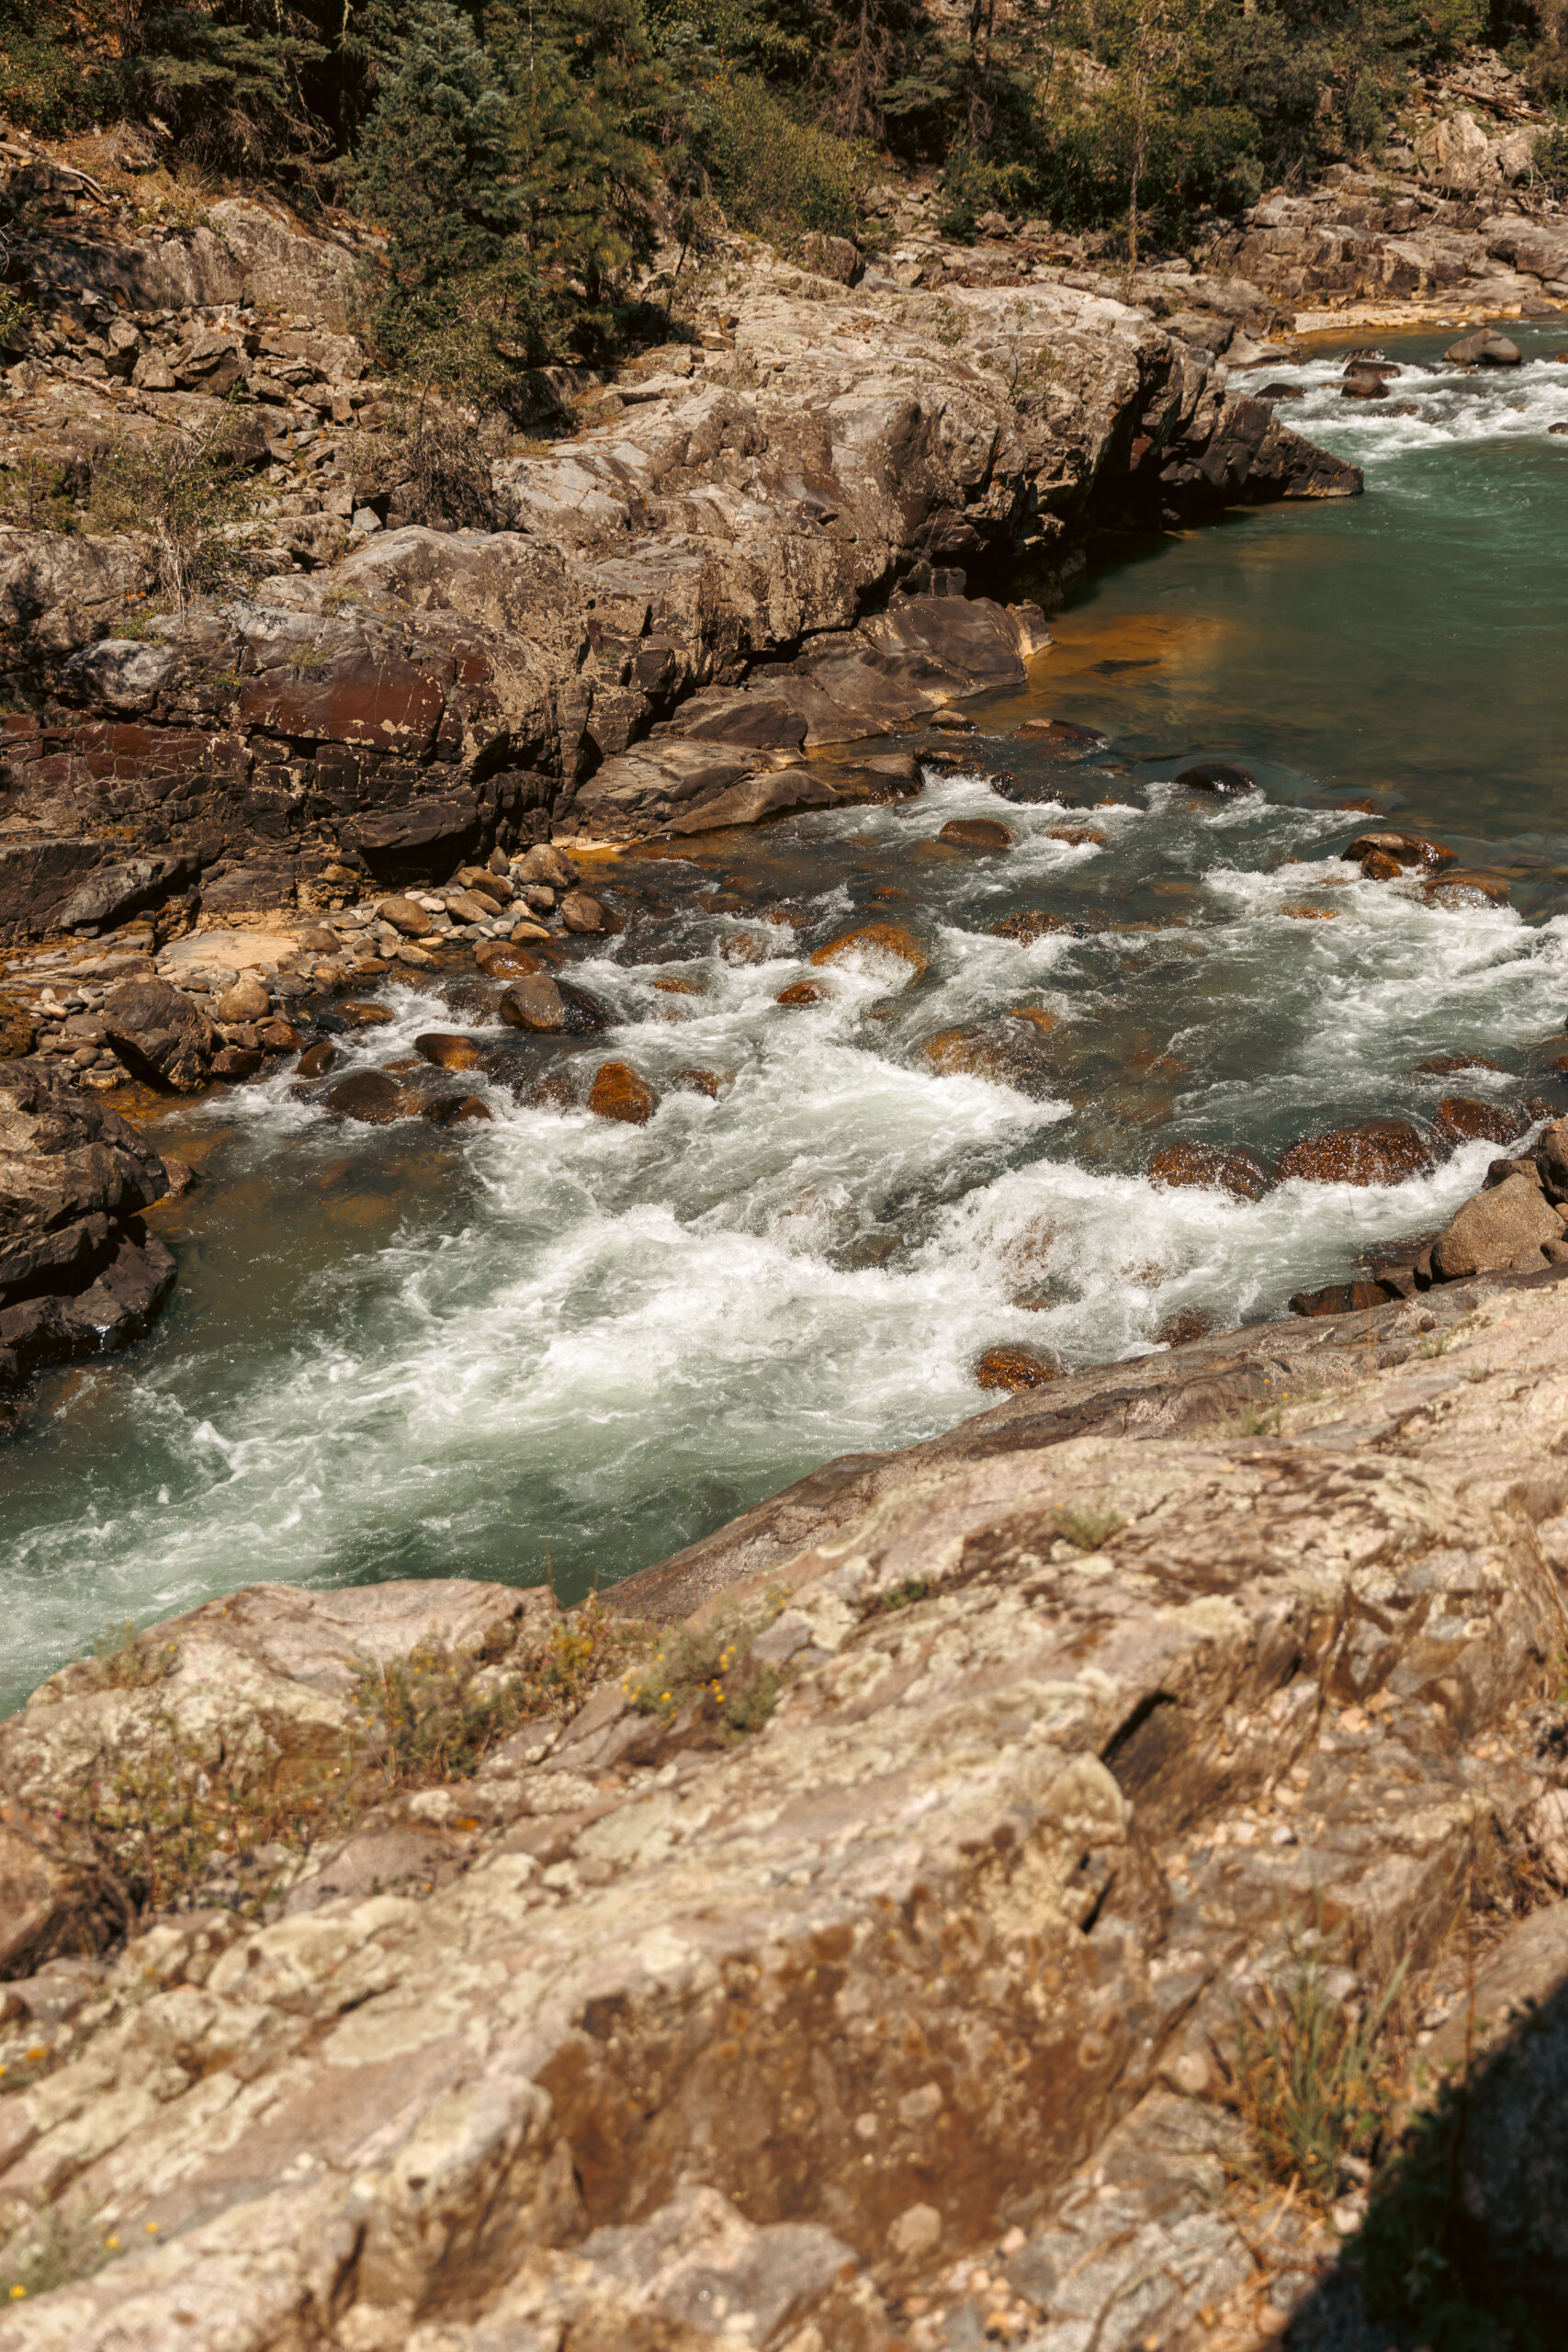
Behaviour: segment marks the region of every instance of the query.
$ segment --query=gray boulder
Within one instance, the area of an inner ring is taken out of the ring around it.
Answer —
[[[1518,347],[1508,338],[1492,329],[1483,329],[1448,346],[1443,356],[1446,360],[1459,365],[1472,366],[1516,367],[1522,363],[1522,355]]]

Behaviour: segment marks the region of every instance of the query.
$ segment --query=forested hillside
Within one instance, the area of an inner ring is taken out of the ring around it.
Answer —
[[[56,140],[129,121],[181,189],[271,183],[304,212],[344,206],[387,233],[389,266],[364,322],[390,367],[438,351],[472,381],[544,358],[601,353],[622,326],[631,267],[665,233],[695,259],[723,225],[790,240],[813,232],[867,237],[874,190],[903,173],[932,180],[942,232],[965,239],[998,212],[1104,234],[1109,251],[1136,256],[1337,159],[1375,160],[1421,81],[1479,40],[1500,50],[1551,116],[1568,111],[1568,0],[376,0],[364,11],[337,0],[0,0],[0,112],[17,130]],[[1536,160],[1550,180],[1568,148],[1568,132],[1549,130]]]

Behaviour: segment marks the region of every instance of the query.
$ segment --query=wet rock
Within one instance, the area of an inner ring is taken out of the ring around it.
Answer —
[[[685,1090],[700,1093],[712,1100],[717,1100],[727,1082],[722,1073],[701,1068],[691,1067],[682,1069],[676,1073],[675,1083]]]
[[[380,899],[376,910],[378,916],[404,937],[416,940],[430,934],[434,929],[433,919],[425,909],[409,897],[398,894]]]
[[[1342,383],[1340,398],[1363,401],[1380,401],[1387,400],[1389,395],[1385,385],[1377,379],[1359,377]]]
[[[1048,1380],[1055,1380],[1059,1367],[1034,1352],[1033,1348],[987,1348],[975,1365],[975,1385],[976,1388],[1000,1388],[1014,1394],[1021,1388],[1043,1388]]]
[[[567,892],[560,901],[561,919],[566,929],[574,933],[594,935],[604,933],[609,927],[605,910],[598,899],[579,888]]]
[[[1257,397],[1263,401],[1299,400],[1306,396],[1304,388],[1283,381],[1273,381],[1260,388]]]
[[[1086,927],[1043,909],[1035,908],[1014,912],[990,927],[989,935],[1028,944],[1053,933],[1066,933],[1076,936],[1087,935]]]
[[[427,1062],[448,1070],[465,1070],[483,1066],[483,1056],[472,1038],[461,1035],[446,1033],[423,1033],[413,1040],[414,1051]]]
[[[815,965],[825,966],[868,954],[896,957],[909,968],[905,986],[922,976],[929,967],[929,958],[912,933],[903,924],[879,921],[855,927],[816,950],[808,959]]]
[[[1312,1136],[1289,1148],[1275,1164],[1274,1180],[1278,1184],[1292,1181],[1365,1186],[1397,1183],[1431,1167],[1432,1152],[1416,1129],[1406,1121],[1385,1119]]]
[[[571,1035],[595,1035],[612,1025],[610,1013],[598,999],[573,984],[563,980],[556,983],[565,1013],[565,1033]]]
[[[22,1058],[33,1053],[38,1029],[33,1018],[27,1009],[0,995],[0,1061]]]
[[[588,1108],[593,1115],[608,1120],[640,1125],[649,1122],[658,1106],[658,1098],[653,1089],[628,1065],[618,1061],[603,1063],[595,1076],[588,1098]]]
[[[1339,854],[1342,859],[1360,862],[1371,878],[1392,878],[1392,872],[1415,867],[1432,872],[1455,863],[1457,854],[1433,839],[1414,833],[1385,831],[1359,834]]]
[[[345,1031],[353,1032],[391,1025],[393,1016],[389,1009],[378,1003],[352,1000],[338,1004],[335,1019]]]
[[[1259,788],[1250,772],[1235,762],[1195,763],[1179,773],[1174,780],[1182,787],[1219,797],[1239,797],[1257,792]]]
[[[1026,741],[1036,757],[1057,763],[1069,763],[1093,757],[1109,749],[1111,738],[1099,731],[1075,723],[1058,719],[1047,721],[1025,721],[1018,730],[1019,740]]]
[[[924,788],[920,763],[910,753],[891,752],[874,755],[831,779],[835,799],[859,804],[879,805],[918,796]]]
[[[396,1080],[379,1069],[351,1072],[330,1089],[324,1099],[327,1107],[337,1114],[364,1124],[385,1125],[410,1114],[419,1107],[416,1102]]]
[[[1364,1279],[1303,1290],[1292,1295],[1288,1302],[1290,1313],[1303,1317],[1325,1317],[1374,1308],[1387,1304],[1391,1295],[1377,1279]]]
[[[1522,364],[1522,352],[1509,338],[1492,329],[1483,329],[1450,345],[1443,354],[1445,361],[1461,366],[1515,367]]]
[[[1269,1179],[1260,1163],[1247,1151],[1194,1142],[1178,1142],[1163,1148],[1150,1161],[1147,1172],[1150,1182],[1170,1187],[1194,1186],[1224,1190],[1239,1199],[1256,1201],[1269,1190]]]
[[[212,1001],[212,1012],[218,1021],[224,1023],[252,1023],[265,1020],[270,1010],[270,999],[267,989],[260,980],[250,975],[243,975]]]
[[[567,1007],[557,983],[545,973],[536,973],[513,983],[502,992],[499,1008],[502,1019],[510,1025],[533,1032],[550,1034],[567,1029]]]
[[[1167,1347],[1177,1348],[1190,1344],[1210,1334],[1215,1328],[1214,1317],[1205,1309],[1187,1308],[1178,1310],[1165,1318],[1156,1334],[1156,1340]]]
[[[306,1080],[316,1080],[331,1070],[337,1059],[337,1050],[331,1038],[321,1038],[301,1052],[297,1067],[298,1075]]]
[[[1398,378],[1403,371],[1397,364],[1384,360],[1351,357],[1343,371],[1343,379],[1348,381],[1358,380],[1378,382],[1385,382]]]
[[[181,1092],[195,1091],[209,1080],[212,1057],[221,1043],[214,1024],[191,999],[172,984],[153,978],[123,982],[109,992],[101,1010],[106,1039],[133,1074],[152,1083]]]
[[[936,838],[964,847],[985,851],[1000,851],[1012,847],[1013,837],[1008,827],[996,820],[982,819],[954,819],[943,824]]]
[[[211,1061],[211,1075],[216,1079],[231,1083],[243,1081],[254,1076],[263,1069],[264,1057],[259,1049],[229,1043],[213,1055]]]
[[[267,1052],[283,1053],[298,1051],[303,1043],[301,1032],[290,1023],[280,1020],[273,1020],[263,1024],[258,1033],[259,1043]]]
[[[167,1182],[166,1199],[181,1198],[201,1181],[196,1169],[181,1157],[172,1154],[164,1154],[163,1163]]]
[[[580,878],[580,867],[562,850],[553,844],[540,843],[532,847],[517,864],[515,870],[523,883],[540,883],[558,889],[570,889]]]
[[[1450,903],[1470,906],[1506,904],[1510,895],[1510,884],[1504,876],[1455,867],[1438,876],[1427,885],[1428,896],[1434,904]]]
[[[787,985],[777,996],[775,1001],[779,1005],[790,1008],[810,1007],[830,1001],[832,992],[820,982],[808,979],[803,979]]]
[[[1439,1099],[1434,1119],[1435,1131],[1440,1139],[1456,1144],[1483,1139],[1506,1145],[1521,1133],[1529,1122],[1506,1107],[1474,1099],[1450,1095]]]
[[[481,942],[476,951],[476,959],[481,969],[493,978],[504,978],[532,976],[544,968],[539,958],[527,947],[514,940],[507,943]]]
[[[434,1124],[445,1126],[474,1121],[491,1122],[494,1115],[483,1099],[478,1096],[444,1095],[428,1099],[423,1107],[423,1117]]]
[[[1502,1066],[1484,1056],[1473,1053],[1457,1052],[1433,1056],[1416,1065],[1416,1073],[1424,1075],[1449,1075],[1470,1069],[1484,1069],[1505,1075]]]

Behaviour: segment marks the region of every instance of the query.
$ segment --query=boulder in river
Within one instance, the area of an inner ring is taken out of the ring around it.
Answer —
[[[1101,732],[1073,722],[1057,719],[1025,721],[1018,729],[1019,739],[1026,743],[1036,757],[1061,763],[1073,763],[1109,750],[1110,737]]]
[[[337,1049],[330,1037],[324,1037],[318,1040],[304,1050],[297,1065],[298,1075],[304,1080],[314,1080],[325,1075],[333,1066],[337,1057]]]
[[[538,972],[513,982],[503,992],[500,1001],[501,1017],[509,1025],[535,1032],[550,1034],[564,1031],[567,1026],[567,1007],[556,982],[547,974]]]
[[[526,947],[513,940],[503,943],[488,941],[480,943],[476,952],[476,959],[481,968],[493,978],[507,978],[527,976],[539,972],[543,968],[539,958]]]
[[[1522,352],[1511,340],[1495,330],[1487,328],[1459,340],[1445,350],[1443,356],[1446,361],[1459,366],[1516,367],[1522,364]]]
[[[651,1086],[625,1062],[611,1060],[602,1065],[595,1076],[588,1098],[588,1108],[594,1116],[615,1122],[636,1125],[646,1125],[658,1107],[658,1097]]]
[[[1457,863],[1457,854],[1433,838],[1411,832],[1382,831],[1359,833],[1338,854],[1343,860],[1360,863],[1366,872],[1371,863],[1381,860],[1396,870],[1414,866],[1433,872]],[[1390,878],[1380,869],[1371,878]]]
[[[1360,1187],[1395,1183],[1427,1170],[1433,1162],[1430,1148],[1414,1125],[1403,1120],[1379,1119],[1356,1126],[1326,1131],[1302,1139],[1280,1155],[1273,1174],[1278,1184],[1293,1180],[1323,1183],[1345,1183]]]
[[[998,1346],[986,1351],[975,1364],[973,1375],[976,1385],[983,1389],[1013,1393],[1047,1384],[1058,1376],[1059,1368],[1032,1350],[1020,1346]]]
[[[875,921],[844,933],[815,951],[809,959],[814,965],[824,966],[869,953],[896,957],[909,967],[908,981],[918,978],[927,970],[929,959],[914,935],[903,925],[885,921]]]
[[[338,1114],[366,1124],[389,1124],[411,1114],[419,1106],[397,1080],[382,1070],[369,1069],[352,1072],[338,1081],[325,1096],[326,1106]]]
[[[775,1001],[779,1005],[788,1008],[811,1007],[831,1000],[831,991],[820,982],[809,979],[803,979],[787,985],[777,996]]]
[[[1382,401],[1389,397],[1386,387],[1379,378],[1357,377],[1343,382],[1340,396],[1345,399],[1367,401]]]
[[[989,928],[989,935],[1029,945],[1050,933],[1064,933],[1077,936],[1087,936],[1087,927],[1043,909],[1033,908],[1022,910],[1006,917]]]
[[[514,869],[518,879],[525,884],[543,884],[558,889],[570,888],[579,879],[581,870],[575,862],[556,845],[548,843],[537,843],[528,850]]]
[[[1544,1263],[1544,1245],[1562,1243],[1563,1216],[1548,1202],[1538,1173],[1508,1173],[1500,1183],[1485,1188],[1464,1204],[1431,1247],[1432,1272],[1444,1282],[1504,1267],[1534,1267]]]
[[[414,1038],[414,1049],[425,1061],[448,1070],[466,1070],[480,1066],[483,1058],[480,1050],[472,1038],[462,1035],[445,1033],[423,1033]]]
[[[1488,904],[1506,904],[1510,895],[1509,880],[1501,876],[1456,866],[1434,877],[1428,885],[1428,895],[1434,905],[1447,903],[1473,907]]]
[[[572,933],[593,935],[603,933],[611,927],[605,908],[599,899],[580,889],[567,891],[560,902],[561,920],[566,929]]]
[[[213,1056],[222,1043],[213,1023],[187,995],[169,982],[152,978],[125,981],[111,990],[103,1006],[102,1022],[107,1042],[132,1073],[156,1085],[182,1092],[195,1091],[209,1081]]]
[[[961,847],[983,851],[1003,851],[1012,847],[1013,837],[1008,827],[997,820],[986,819],[953,819],[943,824],[936,838]]]
[[[1433,1123],[1438,1138],[1455,1145],[1481,1139],[1504,1144],[1513,1141],[1529,1124],[1527,1117],[1504,1106],[1474,1099],[1450,1095],[1439,1100]]]
[[[1172,1188],[1192,1186],[1226,1191],[1240,1200],[1258,1200],[1269,1190],[1269,1181],[1263,1167],[1252,1155],[1243,1150],[1184,1140],[1164,1147],[1151,1160],[1147,1172],[1150,1182]]]
[[[270,1012],[270,997],[265,985],[253,974],[243,973],[214,1000],[213,1012],[218,1021],[228,1023],[254,1023],[265,1020]]]
[[[1240,797],[1257,792],[1259,788],[1252,774],[1239,763],[1228,762],[1195,763],[1179,773],[1174,781],[1184,788],[1219,797]]]
[[[423,1105],[423,1116],[434,1124],[444,1126],[474,1121],[491,1122],[493,1114],[483,1099],[475,1095],[462,1096],[448,1094],[430,1098]]]

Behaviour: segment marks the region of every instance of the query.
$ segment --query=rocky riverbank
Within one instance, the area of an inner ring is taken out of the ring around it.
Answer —
[[[1561,2064],[1564,1384],[1568,1307],[1554,1271],[1472,1281],[1345,1320],[1273,1327],[1022,1396],[914,1453],[838,1464],[704,1549],[563,1623],[544,1593],[452,1582],[318,1594],[265,1586],[210,1605],[50,1681],[0,1735],[6,1970],[0,2135],[6,2347],[300,2344],[444,2352],[549,2343],[1069,2348],[1387,2342],[1398,2311],[1356,2319],[1416,2225],[1479,2311],[1502,2277],[1544,2303],[1563,2285],[1551,2217],[1561,2126],[1540,2102]],[[1378,2036],[1378,2100],[1306,2180],[1268,2150],[1269,2086],[1241,2023],[1305,1984]],[[1469,2049],[1478,2062],[1458,2174],[1413,2225],[1382,2162],[1410,2098]],[[1510,2003],[1542,2002],[1523,2081],[1506,2066]]]

